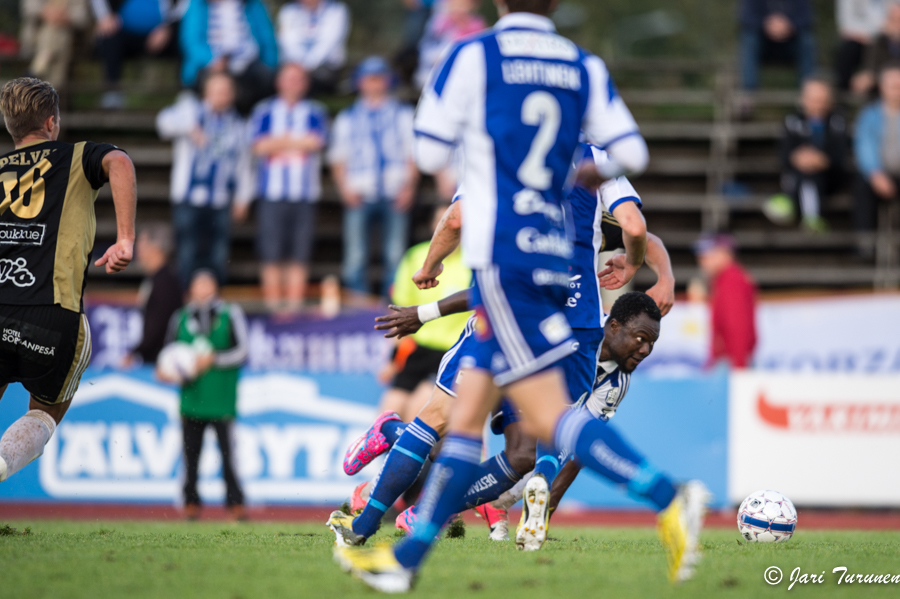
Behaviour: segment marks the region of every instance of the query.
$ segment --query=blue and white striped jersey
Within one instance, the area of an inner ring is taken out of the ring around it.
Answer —
[[[328,155],[329,164],[341,163],[346,166],[348,186],[363,197],[365,201],[372,202],[382,199],[395,199],[409,180],[413,148],[413,108],[391,99],[373,108],[361,100],[339,114],[334,123]]]
[[[585,397],[580,403],[596,418],[607,421],[614,416],[617,409],[627,393],[630,385],[631,374],[620,371],[615,361],[611,360],[597,363],[595,376],[591,394]],[[602,319],[605,325],[606,316]]]
[[[257,176],[258,198],[272,201],[319,201],[321,194],[321,152],[306,154],[299,152],[289,152],[260,159]],[[327,138],[327,114],[325,108],[317,102],[303,100],[291,106],[277,96],[258,103],[252,114],[250,125],[253,142],[265,137],[290,135],[299,136],[315,134],[323,139]]]
[[[566,304],[566,316],[572,328],[596,328],[601,326],[602,309],[599,281],[596,275],[601,269],[599,253],[605,249],[617,249],[605,247],[602,226],[604,214],[609,214],[623,202],[632,201],[641,206],[639,195],[626,177],[606,180],[595,194],[576,185],[568,195],[568,204],[572,213],[574,228],[574,255],[570,267],[569,297]],[[576,156],[593,161],[600,166],[608,159],[606,153],[595,146],[583,144]]]
[[[189,203],[194,206],[227,207],[233,200],[238,203],[249,203],[253,198],[253,177],[252,158],[247,137],[246,122],[232,109],[223,113],[212,112],[209,107],[186,91],[181,95],[176,103],[164,109],[158,114],[156,122],[158,133],[164,139],[170,139],[174,141],[170,196],[174,204]],[[202,132],[205,142],[200,146],[191,134],[198,130]]]
[[[251,31],[250,25],[245,12],[245,3],[240,0],[220,0],[208,3],[208,17],[207,42],[211,51],[213,60],[223,57],[229,57],[229,67],[232,73],[240,73],[259,56],[259,46]]]
[[[463,212],[462,246],[468,265],[477,270],[497,264],[532,270],[541,284],[567,284],[568,263],[572,255],[572,246],[565,234],[562,209],[564,186],[582,129],[590,142],[602,147],[638,133],[635,121],[617,93],[603,62],[556,33],[550,19],[530,13],[512,13],[501,18],[491,30],[465,39],[454,45],[433,73],[423,93],[416,116],[416,135],[448,145],[462,144],[465,164],[462,182],[466,190]]]

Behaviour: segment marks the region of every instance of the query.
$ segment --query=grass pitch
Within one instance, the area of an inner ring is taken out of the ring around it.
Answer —
[[[413,595],[431,599],[445,597],[506,598],[551,597],[555,599],[689,597],[757,597],[793,595],[824,597],[900,596],[900,584],[840,584],[832,569],[844,565],[852,574],[900,574],[900,532],[839,532],[799,531],[789,543],[774,545],[741,543],[736,530],[709,530],[702,536],[705,557],[695,579],[675,589],[667,583],[664,572],[664,554],[651,528],[553,527],[550,540],[539,553],[519,554],[513,544],[488,541],[485,526],[469,525],[465,539],[442,539],[423,570]],[[19,521],[0,524],[0,598],[102,599],[185,598],[247,599],[376,597],[375,593],[340,570],[331,557],[333,535],[324,525],[289,524],[160,523]],[[824,583],[789,586],[792,569],[798,567],[807,574],[824,574]],[[785,580],[774,587],[764,583],[763,574],[772,565],[781,568]],[[386,528],[370,542],[395,542],[393,530]]]

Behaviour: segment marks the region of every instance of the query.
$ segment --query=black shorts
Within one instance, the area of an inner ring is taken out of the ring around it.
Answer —
[[[412,392],[423,381],[435,382],[440,365],[445,352],[418,346],[406,359],[403,369],[396,374],[390,387]]]
[[[262,263],[293,262],[305,264],[309,263],[312,251],[315,230],[316,204],[305,201],[271,201],[263,199],[258,202],[257,217],[257,249]]]
[[[91,357],[91,336],[86,316],[57,306],[34,306],[0,305],[0,389],[11,383],[20,382],[30,394],[41,403],[48,405],[64,403],[72,399]]]

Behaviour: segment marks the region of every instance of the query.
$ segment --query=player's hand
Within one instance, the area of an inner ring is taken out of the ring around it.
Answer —
[[[387,331],[384,336],[386,338],[401,338],[416,333],[423,325],[419,318],[417,306],[401,307],[394,305],[387,306],[393,312],[382,316],[376,317],[375,322],[377,323],[374,328],[380,331]]]
[[[119,240],[107,249],[103,256],[95,262],[95,266],[105,266],[107,274],[111,274],[123,271],[130,263],[133,257],[133,246],[134,242],[129,240]]]
[[[345,189],[342,193],[344,205],[349,208],[353,209],[358,208],[362,205],[362,196],[358,192],[352,191],[349,189]]]
[[[659,280],[654,286],[647,290],[646,294],[652,298],[658,306],[662,316],[665,316],[671,309],[674,304],[675,299],[674,280]]]
[[[620,288],[631,281],[638,268],[628,263],[625,254],[620,254],[615,256],[606,262],[607,268],[597,274],[601,288],[609,290],[615,290]]]
[[[436,278],[443,272],[443,264],[439,264],[434,271],[430,271],[423,268],[416,272],[413,277],[413,281],[419,289],[429,289],[437,287],[441,282]]]
[[[207,145],[208,141],[207,137],[203,130],[198,126],[191,131],[189,135],[193,143],[199,148],[203,148]]]
[[[575,184],[594,193],[604,181],[603,177],[599,173],[596,165],[593,161],[587,160],[582,160],[576,169]]]

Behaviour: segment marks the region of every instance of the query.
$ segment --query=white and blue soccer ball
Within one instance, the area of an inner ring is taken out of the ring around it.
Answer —
[[[797,520],[797,512],[791,501],[779,492],[768,490],[760,490],[749,495],[741,504],[737,516],[737,523],[739,531],[745,540],[752,542],[783,542],[789,540],[795,531]]]
[[[197,364],[199,354],[194,346],[188,343],[177,341],[166,345],[157,357],[157,369],[167,380],[179,385],[187,383],[195,379],[198,373]]]

